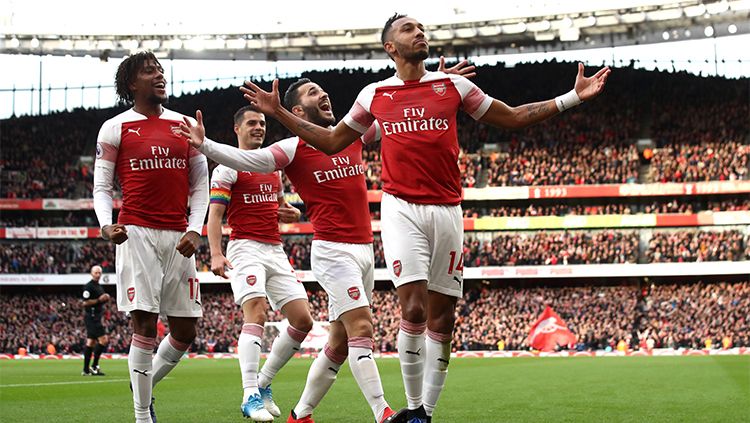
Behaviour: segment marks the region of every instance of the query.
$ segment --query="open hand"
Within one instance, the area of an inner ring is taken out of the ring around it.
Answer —
[[[467,66],[469,64],[468,60],[464,60],[450,68],[445,68],[445,60],[444,56],[440,56],[438,71],[448,74],[452,74],[461,75],[467,78],[472,78],[477,75],[474,71],[477,67],[473,65]]]
[[[584,77],[584,67],[583,63],[579,63],[578,66],[578,74],[577,74],[574,88],[581,101],[586,101],[594,98],[602,92],[607,79],[612,70],[608,67],[605,67],[599,70],[596,74],[591,77]]]
[[[184,123],[180,123],[180,134],[186,138],[191,146],[197,149],[203,144],[205,136],[205,128],[203,122],[202,112],[199,110],[196,111],[196,125],[194,126],[187,117],[183,117]]]
[[[245,81],[245,86],[239,88],[244,95],[243,96],[251,105],[255,107],[261,112],[268,116],[275,116],[276,111],[280,108],[280,103],[278,87],[279,82],[278,79],[274,79],[271,92],[266,91],[250,81]]]

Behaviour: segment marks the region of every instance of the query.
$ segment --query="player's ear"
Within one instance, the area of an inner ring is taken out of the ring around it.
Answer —
[[[239,135],[239,133],[240,127],[238,125],[234,125],[233,129],[234,129],[235,134]]]
[[[396,50],[393,42],[389,40],[390,41],[386,41],[383,45],[384,49],[388,55],[392,58],[393,57]]]
[[[294,115],[300,116],[304,115],[304,109],[299,105],[294,105],[291,110]]]

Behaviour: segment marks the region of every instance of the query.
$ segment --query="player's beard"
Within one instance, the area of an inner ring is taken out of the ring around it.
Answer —
[[[418,50],[413,47],[402,44],[397,43],[396,47],[399,54],[402,58],[408,61],[422,61],[426,60],[429,56],[429,48],[422,50]]]
[[[415,50],[417,51],[413,51],[408,54],[403,56],[406,60],[413,61],[422,61],[426,60],[429,56],[429,54],[428,50]]]
[[[156,104],[163,105],[167,103],[169,98],[168,95],[166,95],[162,97],[155,94],[152,94],[148,99],[151,104]]]
[[[335,116],[330,117],[323,116],[320,109],[316,106],[312,107],[302,106],[308,121],[317,125],[325,128],[335,124]]]

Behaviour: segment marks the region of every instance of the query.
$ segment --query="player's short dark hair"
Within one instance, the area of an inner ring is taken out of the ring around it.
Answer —
[[[131,55],[121,62],[116,72],[115,82],[116,86],[116,93],[120,100],[124,102],[132,103],[134,100],[133,94],[130,90],[129,85],[135,78],[143,63],[149,60],[153,60],[159,67],[163,69],[159,61],[153,53],[149,51],[142,51]]]
[[[247,105],[242,107],[236,111],[233,117],[234,124],[237,125],[241,123],[243,117],[246,112],[250,111],[262,114],[255,106],[251,105]]]
[[[381,35],[381,44],[385,44],[388,32],[392,29],[392,26],[395,21],[402,18],[406,17],[408,16],[404,14],[394,13],[394,15],[389,18],[384,25]]]
[[[300,78],[289,86],[286,91],[284,95],[283,101],[283,105],[286,109],[290,111],[295,105],[299,104],[300,95],[299,93],[299,89],[302,85],[313,82],[307,78]]]

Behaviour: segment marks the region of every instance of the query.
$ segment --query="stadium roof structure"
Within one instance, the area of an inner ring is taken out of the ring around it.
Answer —
[[[131,0],[124,4],[73,0],[40,5],[33,1],[0,0],[0,32],[0,53],[11,54],[97,56],[104,60],[110,57],[121,57],[141,49],[153,50],[160,58],[185,59],[269,60],[363,59],[386,58],[380,40],[382,25],[394,9],[413,16],[425,24],[433,53],[464,56],[600,48],[750,33],[750,0],[703,1],[699,0],[600,0],[596,1],[544,0],[531,1],[511,0],[489,4],[485,1],[467,0],[436,0],[406,4],[390,0],[358,5],[342,0],[330,0],[324,3],[287,1],[258,4],[225,0],[214,0],[200,10],[192,9],[179,2]],[[46,10],[42,16],[38,13],[41,6]]]

